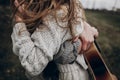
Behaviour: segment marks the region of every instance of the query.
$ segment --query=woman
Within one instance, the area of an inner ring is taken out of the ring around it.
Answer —
[[[59,72],[59,76],[58,80],[89,80],[87,69],[87,66],[84,59],[83,54],[89,47],[92,42],[94,41],[94,37],[98,37],[98,32],[95,28],[90,26],[85,20],[84,13],[81,5],[79,1],[80,0],[11,0],[14,17],[13,18],[14,23],[13,32],[11,36],[12,37],[13,47],[13,51],[19,58],[22,66],[25,68],[28,79],[33,80],[44,80],[45,78],[44,74],[44,70],[49,62],[53,60],[56,62]],[[73,58],[69,58],[67,62],[66,56],[68,58],[69,54]],[[61,54],[63,55],[58,58],[54,56]],[[72,55],[72,54],[76,53],[80,52],[80,54],[75,56],[76,55]],[[64,54],[61,53],[67,53],[67,55],[63,56]],[[73,50],[72,53],[70,50]],[[46,80],[50,80],[52,79],[48,79]],[[71,59],[75,58],[74,59],[74,60]],[[75,43],[78,42],[77,44]]]

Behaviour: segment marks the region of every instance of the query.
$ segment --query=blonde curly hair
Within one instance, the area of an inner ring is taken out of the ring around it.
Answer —
[[[28,31],[32,33],[39,25],[43,23],[42,20],[44,17],[52,11],[54,10],[54,11],[62,5],[67,4],[69,5],[68,13],[67,16],[65,16],[66,21],[70,22],[68,24],[72,21],[73,21],[73,20],[77,22],[77,15],[75,14],[76,12],[75,13],[75,8],[79,8],[82,9],[82,6],[80,2],[79,5],[77,4],[76,3],[77,0],[17,0],[19,4],[19,6],[15,6],[15,0],[11,0],[11,5],[13,13],[13,16],[17,15],[16,14],[20,16],[23,20],[23,22],[25,22],[27,26]],[[23,13],[21,14],[18,9],[20,8],[18,7],[22,7],[23,9]],[[84,21],[85,20],[84,11],[83,12],[83,16],[81,17]],[[56,14],[55,17],[57,17]]]

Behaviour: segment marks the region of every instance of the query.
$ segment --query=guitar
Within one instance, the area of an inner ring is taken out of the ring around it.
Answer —
[[[105,63],[105,62],[102,57],[100,53],[100,50],[97,44],[96,43],[95,41],[91,46],[84,54],[84,56],[88,65],[90,72],[91,72],[94,79],[95,80],[117,80],[116,76],[115,76],[112,74],[111,73],[106,64]]]

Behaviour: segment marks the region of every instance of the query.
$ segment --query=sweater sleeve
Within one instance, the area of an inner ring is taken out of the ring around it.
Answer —
[[[47,46],[50,44],[44,44],[44,41],[41,36],[39,39],[41,40],[38,40],[38,34],[35,40],[32,40],[30,35],[28,31],[26,29],[26,25],[23,23],[18,23],[13,27],[13,31],[11,36],[13,45],[13,52],[18,56],[21,63],[21,64],[31,76],[36,76],[40,74],[46,66],[47,65],[49,61],[53,59],[54,51],[55,53],[55,48],[54,49],[51,47],[49,47],[53,50],[47,49],[46,45]],[[19,34],[19,32],[21,28],[25,30],[23,31]],[[56,47],[57,46],[53,46],[55,47]]]

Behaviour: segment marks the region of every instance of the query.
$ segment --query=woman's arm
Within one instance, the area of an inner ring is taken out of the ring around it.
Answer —
[[[46,66],[50,60],[51,61],[53,58],[53,56],[56,50],[56,47],[57,45],[52,44],[55,43],[55,39],[53,39],[53,37],[50,33],[50,31],[47,31],[43,33],[38,35],[39,34],[34,34],[34,36],[30,36],[30,34],[27,29],[26,26],[26,24],[24,23],[22,18],[21,17],[17,15],[17,14],[16,12],[14,19],[15,19],[15,23],[16,23],[13,28],[13,31],[11,36],[13,45],[13,52],[18,56],[21,63],[21,64],[31,76],[36,76],[40,74]],[[18,10],[20,13],[24,14],[23,8],[21,8],[21,5]],[[19,4],[17,0],[14,0],[16,1],[14,3],[16,7],[20,5]],[[45,34],[44,36],[41,34]],[[49,42],[48,40],[49,37]],[[53,47],[50,47],[51,46]]]
[[[18,23],[16,24],[15,25],[13,29],[13,32],[11,36],[13,45],[13,52],[17,55],[18,55],[19,58],[22,66],[24,67],[31,76],[35,76],[41,73],[48,63],[50,61],[53,59],[53,54],[49,54],[53,52],[49,51],[49,49],[48,49],[44,46],[48,46],[41,43],[41,45],[37,40],[33,41],[31,39],[29,32],[26,30],[21,32],[23,33],[19,34],[19,32],[21,28],[26,29],[26,27],[24,23]],[[42,47],[43,46],[45,47]]]

